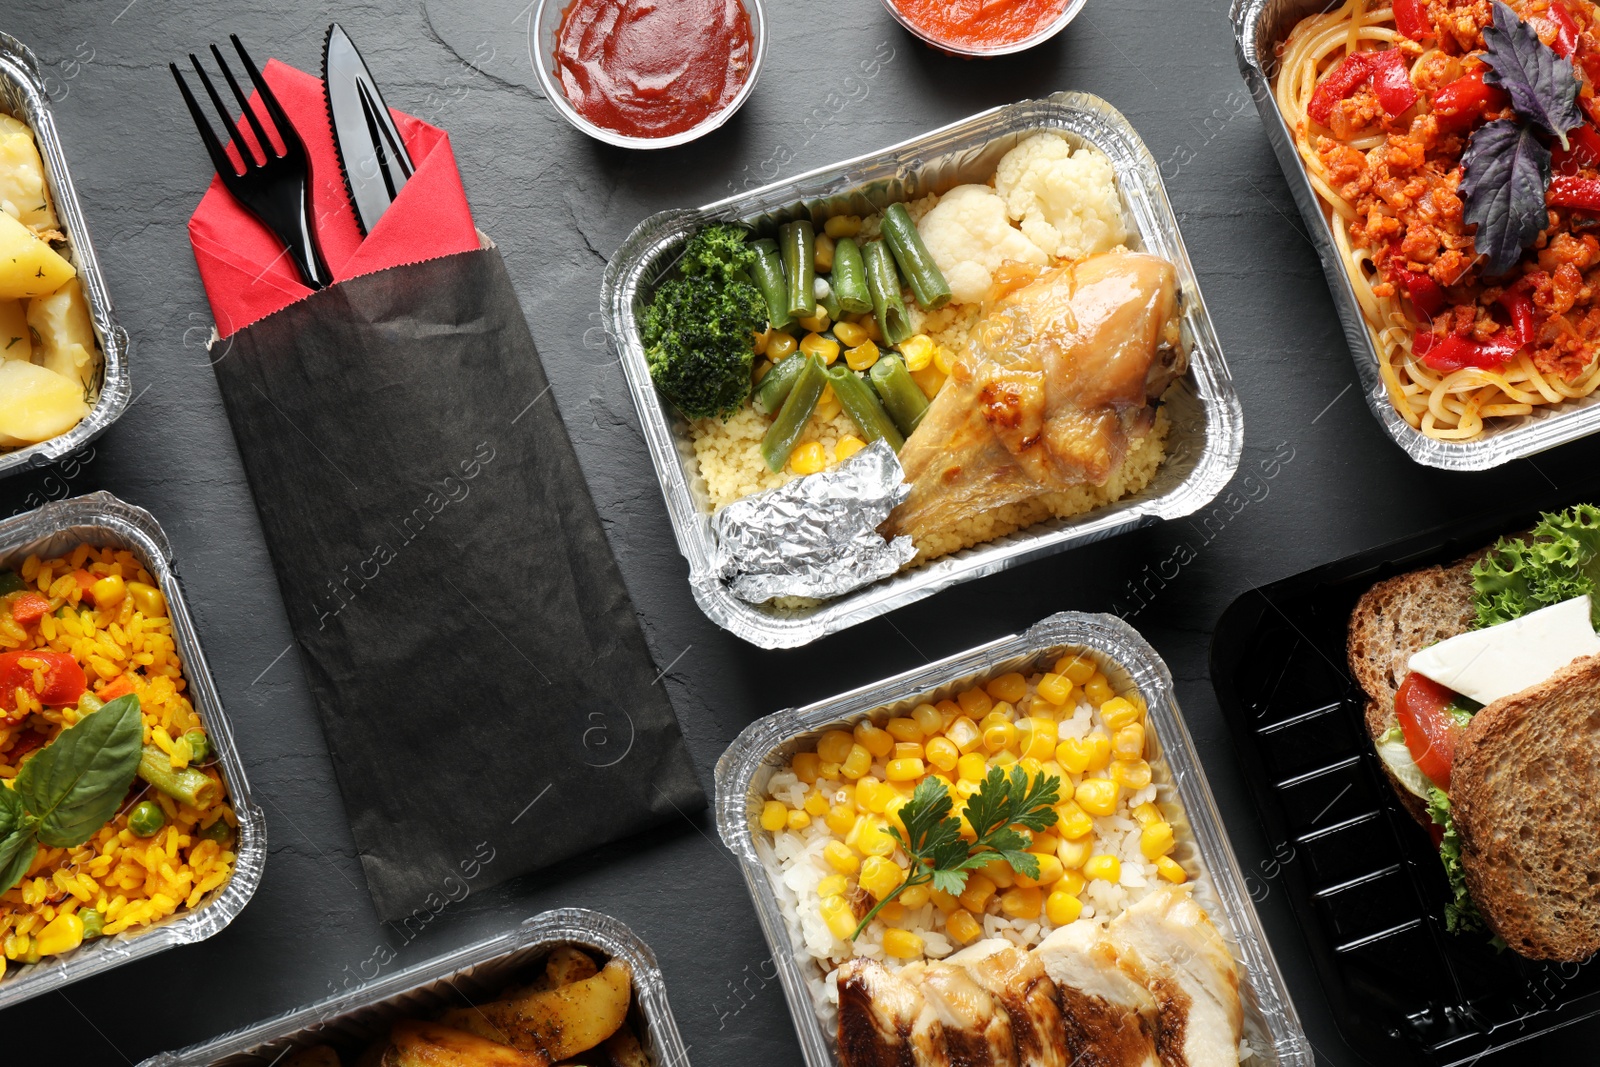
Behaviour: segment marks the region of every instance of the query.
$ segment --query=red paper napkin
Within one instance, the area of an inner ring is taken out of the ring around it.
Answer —
[[[387,268],[479,248],[479,241],[446,132],[391,108],[391,114],[415,164],[414,173],[369,235],[363,240],[339,168],[321,80],[273,59],[262,72],[304,143],[311,161],[313,221],[325,259],[337,282]],[[220,335],[224,337],[313,293],[301,281],[280,240],[229,194],[216,176],[189,222],[191,244]],[[254,138],[242,116],[237,119],[244,138],[254,146]],[[254,93],[250,104],[265,121],[266,112]]]

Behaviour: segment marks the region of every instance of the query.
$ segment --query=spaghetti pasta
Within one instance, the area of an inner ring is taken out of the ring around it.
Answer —
[[[1486,277],[1457,193],[1462,158],[1472,130],[1495,118],[1513,116],[1507,97],[1483,82],[1483,27],[1493,16],[1485,0],[1346,0],[1336,9],[1304,18],[1281,46],[1275,96],[1313,188],[1324,207],[1337,248],[1378,353],[1381,379],[1397,412],[1430,439],[1465,441],[1482,436],[1491,420],[1520,418],[1588,396],[1600,385],[1600,212],[1550,208],[1550,225],[1507,276]],[[1550,45],[1570,56],[1582,88],[1580,102],[1591,115],[1600,115],[1594,89],[1600,56],[1600,10],[1586,0],[1517,0],[1510,6]],[[1590,178],[1600,175],[1600,159],[1557,151],[1558,171]],[[1474,353],[1467,366],[1438,354],[1454,338],[1452,353]],[[1392,68],[1406,79],[1380,85],[1381,72]],[[1362,54],[1364,65],[1345,67],[1351,57]]]

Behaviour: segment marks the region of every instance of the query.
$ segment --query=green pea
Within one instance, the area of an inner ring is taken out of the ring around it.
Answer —
[[[232,829],[224,818],[219,817],[209,825],[203,828],[198,834],[201,839],[220,843],[228,841],[232,835]]]
[[[211,754],[211,747],[207,735],[204,730],[197,728],[184,732],[183,737],[189,744],[191,754],[189,763],[192,765],[204,763]]]
[[[77,913],[83,924],[83,939],[88,940],[102,936],[104,925],[104,917],[97,909],[83,909]]]
[[[164,813],[159,805],[151,801],[141,801],[131,811],[128,821],[129,828],[137,837],[146,838],[154,836],[162,829],[166,821]]]

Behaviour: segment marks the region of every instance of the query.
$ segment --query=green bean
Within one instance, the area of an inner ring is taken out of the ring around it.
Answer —
[[[756,253],[756,259],[750,270],[753,280],[765,299],[769,313],[769,324],[774,329],[781,329],[790,323],[792,317],[788,312],[786,284],[781,260],[776,242],[770,238],[762,238],[751,243]]]
[[[218,798],[219,786],[210,776],[192,768],[172,769],[170,757],[159,747],[146,744],[138,769],[138,776],[153,787],[176,800],[196,808],[206,808]]]
[[[807,356],[795,352],[773,366],[755,387],[752,396],[755,408],[761,414],[772,415],[780,409],[805,365]]]
[[[872,295],[874,310],[884,340],[891,346],[897,346],[913,334],[901,294],[901,284],[890,249],[881,241],[871,241],[863,249],[866,279]]]
[[[835,395],[869,442],[885,438],[897,453],[904,444],[904,438],[886,412],[873,391],[861,377],[841,362],[827,369],[827,377]]]
[[[843,310],[853,313],[861,313],[873,310],[874,305],[867,285],[861,250],[854,239],[846,237],[836,241],[831,282]]]
[[[908,437],[914,432],[928,409],[929,401],[912,378],[904,363],[898,356],[887,355],[880,358],[871,368],[869,377],[885,408],[898,428]]]
[[[774,472],[781,471],[787,462],[821,396],[827,381],[826,369],[819,358],[807,355],[805,366],[794,383],[777,416],[762,441],[761,451],[768,468]]]
[[[825,309],[831,322],[836,322],[842,317],[843,311],[839,301],[832,287],[831,279],[819,275],[815,282],[815,289],[817,296],[817,302]]]
[[[918,303],[925,309],[932,310],[945,306],[952,299],[952,292],[944,276],[923,242],[916,227],[903,203],[894,203],[884,212],[881,224],[882,233],[902,274],[908,282]]]
[[[102,913],[98,909],[81,909],[76,913],[83,924],[83,940],[91,940],[103,936],[104,918]]]
[[[779,243],[786,282],[787,310],[794,318],[810,318],[814,313],[816,304],[814,288],[815,269],[814,264],[814,232],[810,220],[798,220],[781,226]]]

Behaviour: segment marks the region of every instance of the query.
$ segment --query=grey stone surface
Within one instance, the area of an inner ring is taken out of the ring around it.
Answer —
[[[35,47],[50,77],[58,123],[121,319],[135,339],[135,403],[75,481],[51,473],[0,482],[0,516],[49,498],[103,487],[152,510],[166,526],[270,831],[271,856],[260,892],[234,925],[216,938],[85,982],[4,1013],[3,1062],[131,1063],[308,1002],[371,972],[381,944],[405,967],[556,905],[586,905],[630,923],[659,954],[693,1063],[713,1067],[798,1065],[794,1035],[742,882],[706,816],[454,903],[412,940],[375,920],[226,418],[202,347],[211,323],[184,226],[210,175],[165,63],[236,31],[254,52],[316,71],[325,24],[337,17],[360,45],[392,104],[449,129],[478,222],[502,247],[601,513],[705,782],[726,744],[753,718],[966,648],[1065,608],[1106,610],[1125,600],[1125,583],[1187,541],[1197,557],[1133,620],[1168,661],[1234,843],[1247,870],[1268,858],[1206,676],[1209,631],[1228,601],[1250,587],[1460,516],[1520,505],[1595,463],[1600,443],[1582,443],[1484,475],[1450,475],[1415,467],[1384,437],[1362,402],[1322,275],[1233,61],[1224,0],[1095,0],[1061,37],[1024,55],[980,64],[938,56],[901,32],[874,0],[772,4],[768,66],[756,94],[728,127],[692,146],[659,154],[613,151],[569,129],[539,95],[529,62],[525,0],[314,3],[303,0],[3,0],[0,27]],[[874,149],[987,107],[1063,88],[1100,93],[1132,119],[1159,161],[1245,406],[1248,443],[1241,477],[1285,444],[1294,458],[1212,537],[1188,521],[1139,532],[950,591],[797,652],[760,652],[711,627],[694,606],[620,372],[597,343],[599,281],[606,257],[643,216]],[[1358,1063],[1339,1040],[1282,893],[1268,893],[1260,910],[1322,1063]],[[1599,1028],[1589,1023],[1525,1048],[1520,1056],[1590,1062]]]

